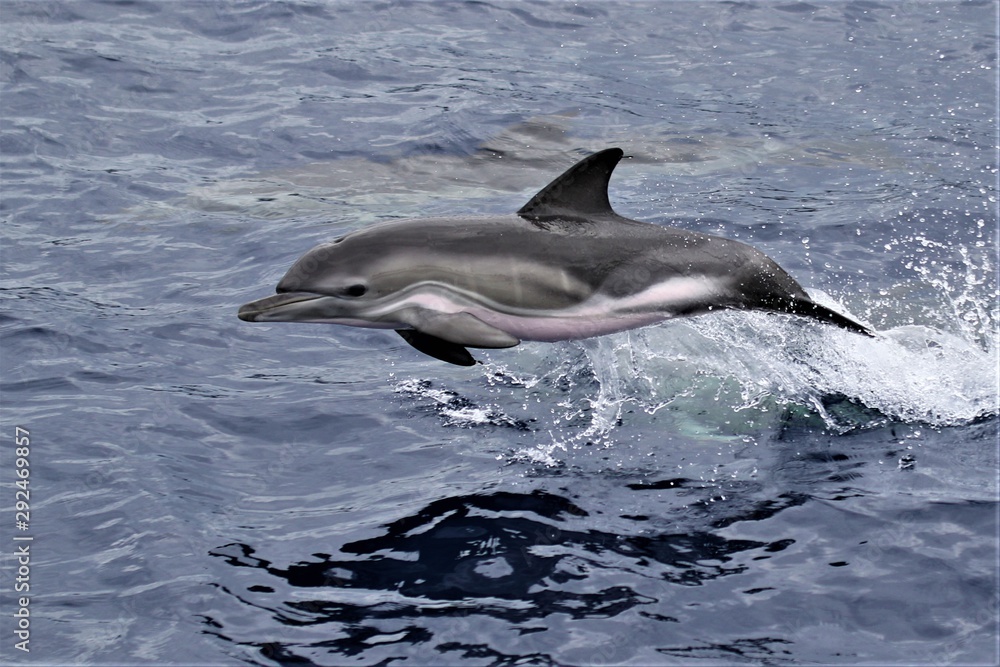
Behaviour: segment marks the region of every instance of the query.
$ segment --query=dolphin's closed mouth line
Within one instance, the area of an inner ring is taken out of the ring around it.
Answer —
[[[613,147],[584,158],[545,187],[513,216],[430,218],[380,223],[311,249],[293,265],[279,283],[281,293],[246,304],[238,310],[240,319],[253,322],[318,322],[360,327],[396,329],[408,344],[423,353],[457,365],[476,363],[466,348],[506,348],[523,340],[554,341],[592,337],[652,324],[674,317],[696,315],[724,309],[761,310],[802,316],[870,336],[868,327],[816,303],[788,273],[758,250],[734,240],[626,219],[613,211],[607,193],[610,177],[624,153]]]
[[[292,292],[279,294],[261,299],[242,305],[237,313],[240,320],[251,322],[258,321],[257,317],[262,314],[291,304],[320,299],[323,295],[306,292]]]

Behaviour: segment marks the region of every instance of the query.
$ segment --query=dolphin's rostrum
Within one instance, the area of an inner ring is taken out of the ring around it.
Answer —
[[[752,247],[730,239],[635,221],[617,215],[610,206],[607,189],[612,172],[624,153],[612,147],[581,160],[537,194],[513,216],[432,218],[382,223],[315,247],[298,260],[276,286],[276,295],[245,304],[239,310],[240,319],[253,322],[316,322],[396,330],[414,349],[458,366],[476,363],[467,348],[507,348],[524,340],[547,341],[587,338],[652,324],[669,318],[725,309],[763,310],[804,316],[873,336],[867,327],[812,301],[800,285],[773,261]]]

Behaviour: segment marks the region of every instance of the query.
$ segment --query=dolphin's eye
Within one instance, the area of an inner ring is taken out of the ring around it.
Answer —
[[[359,297],[364,295],[367,291],[367,287],[362,284],[356,284],[349,287],[345,290],[345,295],[351,297]]]

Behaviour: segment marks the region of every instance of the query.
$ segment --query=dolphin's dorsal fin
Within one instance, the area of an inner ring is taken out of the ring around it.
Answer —
[[[619,148],[609,148],[589,156],[578,162],[544,188],[516,213],[520,216],[529,219],[535,219],[556,217],[573,219],[586,217],[615,215],[608,198],[608,185],[612,172],[625,153]]]

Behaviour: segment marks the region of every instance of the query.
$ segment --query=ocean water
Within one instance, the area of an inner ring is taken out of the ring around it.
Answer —
[[[997,2],[405,2],[5,2],[0,3],[0,358],[3,443],[0,447],[0,657],[5,664],[351,665],[994,664],[998,663]],[[823,302],[852,314],[882,332],[874,340],[789,318],[757,313],[718,313],[591,340],[482,351],[476,368],[451,367],[419,354],[390,332],[304,324],[248,324],[235,318],[238,305],[269,293],[291,263],[313,245],[384,219],[510,213],[581,156],[611,145],[627,151],[611,182],[612,205],[626,217],[733,237],[765,250]]]

